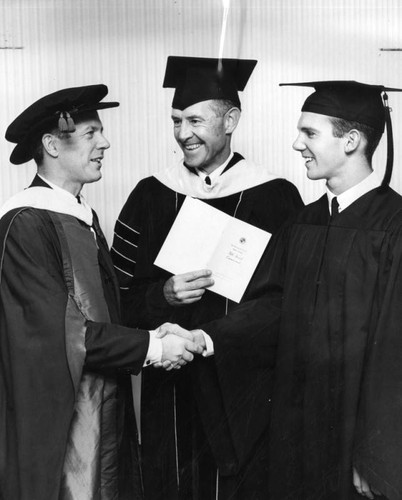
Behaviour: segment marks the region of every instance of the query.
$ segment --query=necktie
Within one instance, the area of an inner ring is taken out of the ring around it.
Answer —
[[[332,217],[338,214],[339,214],[339,204],[337,200],[337,197],[335,197],[332,199],[331,206],[331,215]]]
[[[211,184],[211,180],[209,176],[206,176],[205,178],[205,182],[209,187]]]

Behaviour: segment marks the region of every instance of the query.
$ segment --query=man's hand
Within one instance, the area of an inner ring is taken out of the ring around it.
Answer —
[[[181,327],[177,324],[168,323],[164,323],[156,329],[157,335],[156,333],[156,338],[162,338],[169,334],[172,334],[183,338],[188,340],[193,341],[193,333]]]
[[[381,493],[377,491],[369,485],[367,481],[361,476],[355,467],[353,469],[353,483],[358,493],[372,500],[375,498],[374,495],[381,495]]]
[[[171,306],[180,306],[190,304],[200,300],[206,289],[214,284],[214,281],[211,277],[212,273],[210,270],[204,269],[173,276],[167,280],[163,288],[163,292],[166,300]]]
[[[193,342],[197,345],[203,350],[206,349],[206,345],[205,338],[203,334],[202,330],[196,329],[198,330],[193,330],[189,332],[193,337]]]
[[[161,364],[165,369],[170,370],[174,368],[178,368],[192,361],[194,357],[193,353],[201,354],[202,348],[191,341],[175,335],[165,335],[162,339],[162,355]]]

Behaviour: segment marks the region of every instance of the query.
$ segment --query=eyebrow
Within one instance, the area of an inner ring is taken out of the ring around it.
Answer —
[[[192,114],[194,115],[184,116],[186,117],[180,116],[180,117],[173,115],[171,117],[172,120],[181,120],[179,121],[185,120],[189,120],[187,121],[193,120],[195,119],[204,121],[206,119],[201,116],[196,114]]]
[[[318,131],[318,130],[312,127],[302,127],[298,129],[301,132],[305,132],[305,133],[309,132],[313,132],[317,133]]]
[[[189,116],[188,116],[185,118],[189,120],[194,119],[203,119],[202,116],[195,114]]]
[[[102,132],[103,132],[104,129],[103,126],[102,126],[95,124],[87,124],[82,130],[84,133],[91,130],[97,131],[98,130]]]

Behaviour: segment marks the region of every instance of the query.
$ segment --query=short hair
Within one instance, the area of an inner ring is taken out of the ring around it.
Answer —
[[[227,112],[228,111],[234,107],[238,109],[239,109],[239,105],[230,100],[226,99],[212,99],[210,105],[211,109],[215,112],[216,116],[221,117],[223,117]]]
[[[374,153],[381,139],[382,135],[382,131],[361,123],[353,121],[349,121],[341,118],[329,117],[333,128],[333,135],[338,138],[342,137],[351,130],[354,129],[358,130],[366,139],[366,146],[364,152],[367,161],[371,162]]]
[[[44,157],[44,147],[42,141],[42,134],[39,138],[37,137],[36,139],[31,141],[30,148],[32,157],[38,167],[42,164]]]

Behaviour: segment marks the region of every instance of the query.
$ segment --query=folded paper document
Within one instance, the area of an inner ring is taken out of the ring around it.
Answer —
[[[208,289],[239,303],[269,241],[271,234],[226,214],[197,199],[186,197],[173,225],[154,263],[158,266],[174,274],[180,274],[201,269],[210,269],[215,283]]]

